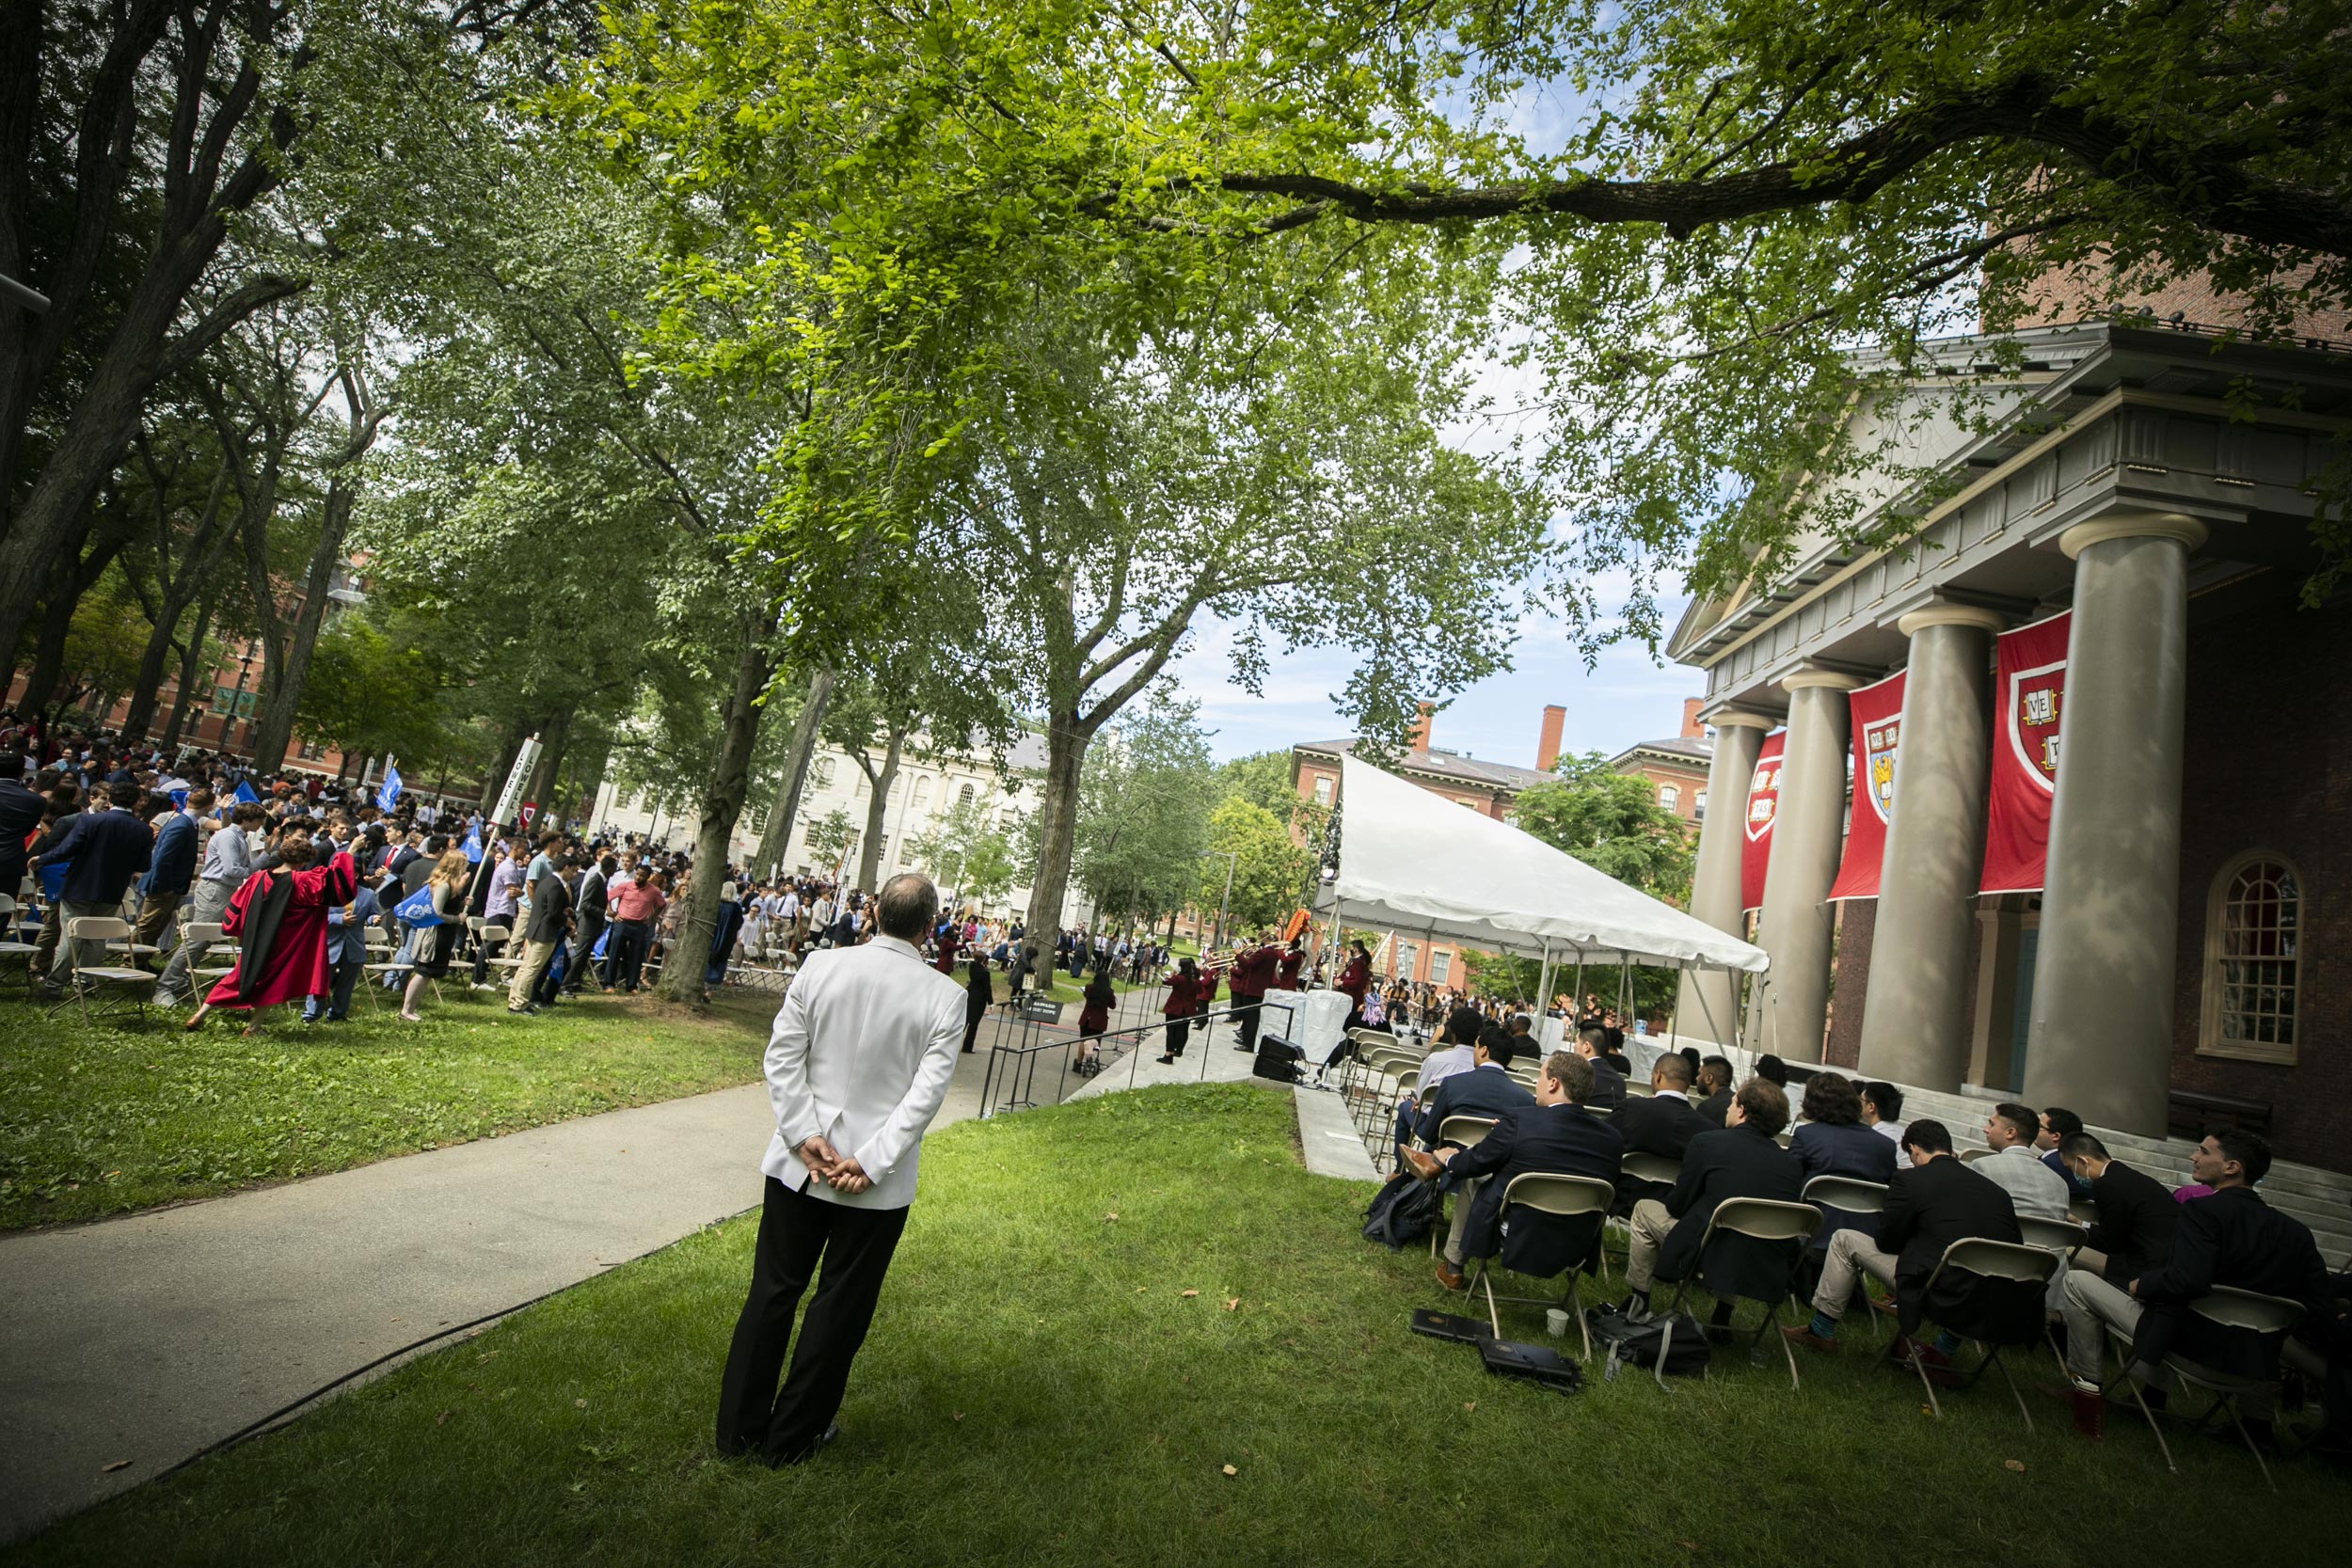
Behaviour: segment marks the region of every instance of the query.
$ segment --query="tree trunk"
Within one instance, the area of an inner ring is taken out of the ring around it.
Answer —
[[[906,729],[894,723],[888,734],[884,759],[879,774],[868,774],[871,790],[855,886],[868,893],[878,891],[877,881],[887,818],[888,794],[897,778]]]
[[[1092,736],[1081,731],[1072,715],[1059,713],[1050,716],[1047,727],[1048,753],[1039,821],[1039,857],[1025,920],[1027,940],[1039,945],[1041,958],[1050,952],[1060,924],[1073,848],[1076,810],[1085,754]]]
[[[215,610],[218,589],[206,592],[198,606],[196,616],[183,652],[177,692],[168,722],[160,744],[163,750],[170,752],[178,747],[189,717],[196,707],[196,678],[204,672],[201,665],[202,652]]]
[[[757,703],[775,669],[766,642],[767,622],[763,613],[744,614],[736,679],[723,714],[723,738],[705,794],[692,863],[675,943],[663,964],[658,990],[665,1000],[683,1003],[700,999],[706,968],[717,926],[720,894],[725,877],[729,843],[748,795],[750,767],[764,710]]]
[[[555,792],[574,710],[568,706],[556,710],[540,731],[542,749],[525,783],[521,800],[537,804],[528,830],[534,834],[545,828],[553,813]]]
[[[819,666],[811,678],[809,688],[794,724],[784,767],[777,784],[777,800],[759,847],[758,865],[772,872],[778,867],[788,846],[820,724],[834,686],[834,672],[828,666]]]
[[[321,530],[309,563],[301,606],[281,648],[265,641],[265,652],[279,652],[282,667],[265,674],[252,764],[258,772],[278,772],[291,742],[294,715],[301,699],[308,670],[325,617],[334,577],[342,560],[342,547],[356,502],[356,486],[345,468],[331,480],[322,514]]]

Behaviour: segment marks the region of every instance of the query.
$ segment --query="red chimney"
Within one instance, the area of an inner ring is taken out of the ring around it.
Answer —
[[[1548,772],[1553,768],[1559,754],[1565,720],[1565,706],[1558,705],[1549,705],[1544,707],[1535,767],[1537,771]]]
[[[1417,704],[1417,718],[1408,735],[1408,750],[1426,752],[1431,745],[1432,724],[1435,705],[1426,700]]]
[[[1685,698],[1683,705],[1683,716],[1681,736],[1691,738],[1704,737],[1705,727],[1699,716],[1704,698]]]

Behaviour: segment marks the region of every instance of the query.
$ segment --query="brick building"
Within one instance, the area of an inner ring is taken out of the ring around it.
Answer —
[[[1611,758],[1611,766],[1616,772],[1642,777],[1652,785],[1656,804],[1695,826],[1705,821],[1713,740],[1701,715],[1704,699],[1692,698],[1684,700],[1681,731],[1676,736],[1639,742]],[[1546,708],[1546,736],[1551,738],[1556,755],[1556,736],[1551,716],[1565,711],[1556,707]],[[1549,770],[1550,760],[1539,751],[1539,767]]]
[[[2308,484],[2341,453],[2352,419],[2352,351],[2340,342],[2267,345],[2220,340],[2189,325],[2090,323],[2020,332],[2028,368],[1992,429],[1925,420],[1926,455],[1958,482],[1942,497],[1870,499],[1858,526],[1908,510],[1908,538],[1882,551],[1801,540],[1782,578],[1692,606],[1669,644],[1674,657],[1707,673],[1706,718],[1717,733],[1692,911],[1727,930],[1742,927],[1740,825],[1767,730],[1784,739],[1756,932],[1773,968],[1743,999],[1746,1042],[1799,1062],[1826,1061],[1931,1092],[2067,1105],[2094,1125],[2149,1138],[2221,1115],[2266,1127],[2282,1159],[2352,1169],[2352,755],[2342,737],[2352,710],[2352,627],[2343,597],[2308,609],[2298,599],[2314,561]],[[1980,894],[1993,747],[2015,743],[2017,694],[1993,689],[1995,637],[2066,611],[2062,707],[2051,725],[2046,867],[2034,890]],[[1849,691],[1905,673],[1879,895],[1830,904],[1850,804]],[[1687,982],[1676,1014],[1684,1038],[1740,1011],[1724,981]],[[1932,382],[1894,393],[1909,409],[1858,408],[1857,420],[1915,415],[1940,391]],[[1987,345],[1973,338],[1937,346],[1955,372],[1982,363]]]

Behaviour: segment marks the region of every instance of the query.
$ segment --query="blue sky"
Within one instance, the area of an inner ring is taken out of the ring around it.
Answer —
[[[1513,669],[1470,687],[1437,715],[1434,743],[1481,759],[1533,767],[1544,705],[1556,702],[1567,709],[1563,748],[1613,752],[1640,740],[1675,735],[1679,731],[1682,699],[1704,691],[1704,673],[1669,663],[1660,665],[1636,645],[1611,648],[1588,674],[1581,657],[1558,629],[1534,626],[1516,651]],[[1225,627],[1205,623],[1198,628],[1196,645],[1171,666],[1186,695],[1198,701],[1213,752],[1221,759],[1351,734],[1331,698],[1346,681],[1354,655],[1342,649],[1274,657],[1263,698],[1229,684]],[[1681,610],[1678,602],[1668,608],[1668,626]]]

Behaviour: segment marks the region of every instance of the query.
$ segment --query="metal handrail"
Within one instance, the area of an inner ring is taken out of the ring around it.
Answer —
[[[1027,1059],[1047,1049],[1068,1049],[1069,1038],[1036,1040],[1040,1020],[1025,1019],[1020,1043],[1009,1045],[1000,1040],[991,1048],[991,1059],[984,1074],[979,1114],[981,1119],[1005,1112],[1036,1107],[1037,1101],[1025,1096],[1034,1083],[1034,1065]],[[1153,1022],[1128,1026],[1089,1037],[1096,1041],[1098,1055],[1108,1050],[1114,1059],[1122,1052],[1130,1056],[1130,1088],[1134,1087],[1140,1062],[1143,1037],[1163,1032],[1168,1020],[1163,1017]],[[1188,1016],[1195,1025],[1210,1024],[1261,1009],[1263,1002],[1244,1006],[1232,1006]],[[1020,1097],[994,1107],[991,1103],[991,1092],[996,1085],[998,1057],[1011,1057],[1006,1070],[1007,1082],[1020,1085],[1007,1092]],[[1057,1080],[1055,1104],[1067,1099],[1070,1061],[1066,1054]],[[1205,1082],[1207,1053],[1204,1047],[1198,1059],[1200,1063],[1200,1081]]]

